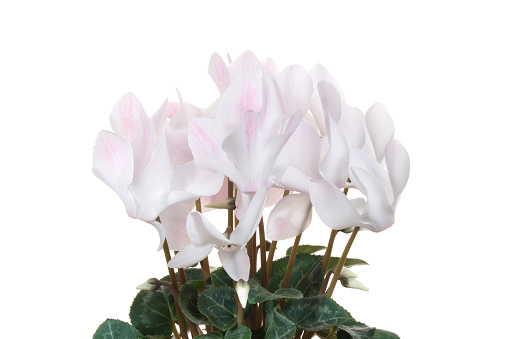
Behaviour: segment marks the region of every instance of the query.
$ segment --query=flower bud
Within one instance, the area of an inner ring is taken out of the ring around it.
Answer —
[[[205,207],[209,208],[222,209],[235,210],[236,208],[235,199],[234,197],[230,197],[224,200],[205,205]]]
[[[158,279],[154,278],[151,278],[142,284],[137,286],[136,289],[140,290],[153,291],[157,290],[160,284],[158,283]]]
[[[347,268],[345,267],[343,267],[340,273],[340,277],[345,278],[356,278],[359,276]]]
[[[352,288],[367,291],[369,291],[369,288],[368,288],[355,278],[340,278],[341,283],[344,287],[348,288]]]
[[[247,301],[250,289],[249,283],[241,279],[237,283],[235,287],[236,292],[239,299],[239,301],[243,308],[245,308],[247,304]]]

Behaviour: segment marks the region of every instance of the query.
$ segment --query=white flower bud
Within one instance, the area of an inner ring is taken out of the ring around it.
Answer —
[[[355,278],[342,278],[340,279],[341,283],[344,287],[357,289],[367,291],[369,291],[369,288],[368,288]]]
[[[249,283],[241,279],[237,283],[235,287],[236,292],[240,302],[243,308],[245,308],[247,304],[247,301],[250,289]]]
[[[154,278],[151,278],[142,284],[137,286],[136,289],[141,290],[153,291],[157,289],[158,286],[154,283],[158,280]]]
[[[347,268],[345,267],[343,267],[340,273],[340,277],[345,278],[356,278],[359,276]]]

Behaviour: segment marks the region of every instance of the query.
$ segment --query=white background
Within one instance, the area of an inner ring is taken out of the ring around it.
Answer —
[[[396,137],[408,148],[412,163],[410,180],[398,207],[396,225],[381,234],[359,233],[350,255],[368,261],[370,266],[354,269],[370,292],[339,288],[334,298],[362,322],[398,333],[403,338],[501,338],[507,336],[506,326],[508,295],[508,177],[507,154],[509,73],[508,12],[502,1],[428,1],[418,2],[372,1],[342,2],[196,1],[180,2],[160,1],[4,2],[0,4],[0,122],[1,153],[0,320],[2,337],[41,338],[91,338],[98,325],[109,317],[126,321],[136,285],[166,274],[163,252],[156,252],[158,237],[152,226],[128,218],[120,198],[92,174],[92,149],[98,132],[109,127],[109,111],[124,92],[133,91],[152,115],[166,97],[176,101],[176,85],[186,101],[205,107],[218,95],[207,73],[208,59],[213,52],[235,56],[249,48],[260,58],[272,56],[280,69],[295,63],[309,68],[320,61],[336,76],[349,104],[365,110],[379,100],[386,105],[396,125]],[[315,215],[313,231],[305,233],[306,243],[326,243],[329,232]],[[338,256],[347,236],[339,237],[334,252]]]

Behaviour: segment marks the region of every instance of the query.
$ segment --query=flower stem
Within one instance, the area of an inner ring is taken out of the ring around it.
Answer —
[[[293,245],[287,268],[283,283],[282,288],[288,288],[292,271],[294,263],[297,253],[302,233],[295,237],[294,245]]]
[[[233,210],[228,209],[228,223],[227,225],[231,227],[233,230]],[[233,183],[228,177],[228,198],[232,198],[233,196]]]
[[[331,330],[326,338],[327,339],[331,339],[336,335],[337,329],[336,327],[332,327]]]
[[[333,244],[336,236],[338,232],[337,230],[332,230],[330,236],[327,248],[322,260],[322,267],[324,272],[326,274],[329,263],[331,255]]]
[[[177,319],[180,329],[181,337],[184,339],[188,339],[187,331],[185,323],[184,316],[177,301],[175,303],[177,315]],[[178,285],[174,269],[167,267],[168,269],[169,274],[171,283],[177,292],[178,290]],[[163,248],[166,258],[166,262],[169,262],[171,260],[171,256],[169,248],[166,239],[163,246]]]
[[[264,226],[263,217],[262,217],[259,224],[260,249],[261,274],[262,286],[266,289],[268,289],[267,262],[266,261],[266,244],[265,239]]]
[[[271,243],[267,260],[267,269],[266,267],[267,273],[267,285],[270,281],[270,277],[272,264],[276,248],[277,244],[277,241],[275,240],[271,242]]]
[[[330,285],[326,293],[327,297],[331,297],[335,287],[340,275],[340,273],[343,267],[347,257],[349,251],[358,232],[360,228],[359,227],[355,227],[345,247],[338,264],[336,268]]]

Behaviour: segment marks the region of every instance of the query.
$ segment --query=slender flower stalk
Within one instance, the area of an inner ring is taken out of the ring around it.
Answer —
[[[228,209],[228,224],[227,224],[233,231],[233,221],[234,211],[230,209]],[[228,179],[228,198],[232,198],[233,196],[233,183],[232,181]]]
[[[237,317],[237,323],[239,326],[244,324],[244,309],[241,304],[236,289],[237,282],[234,281],[235,299],[236,303]]]
[[[184,339],[188,339],[187,331],[183,314],[178,303],[175,303],[176,307],[177,316],[177,320],[180,328],[181,337]],[[173,268],[168,267],[168,270],[170,278],[171,283],[177,292],[178,290],[178,285],[176,277],[176,275]],[[163,249],[165,254],[166,261],[167,263],[171,260],[171,256],[169,248],[166,240],[165,240],[163,245]]]
[[[267,289],[268,289],[268,277],[267,272],[266,251],[266,246],[265,235],[263,217],[261,218],[259,225],[260,249],[260,258],[261,268],[262,286]]]
[[[330,285],[326,293],[327,297],[331,297],[337,282],[339,278],[340,274],[345,262],[350,249],[357,234],[360,228],[356,226],[350,237],[346,245],[342,255],[338,264],[336,268]]]
[[[269,250],[269,253],[267,259],[267,269],[266,267],[268,277],[267,278],[267,285],[270,281],[270,277],[273,260],[277,244],[277,241],[275,240],[274,239],[271,243]]]
[[[302,234],[299,234],[295,239],[292,249],[288,264],[283,283],[282,288],[286,288],[289,286],[291,274],[297,253],[300,241]]]
[[[327,248],[322,260],[322,267],[324,272],[326,274],[329,263],[331,255],[333,244],[338,231],[333,229],[331,232]]]

